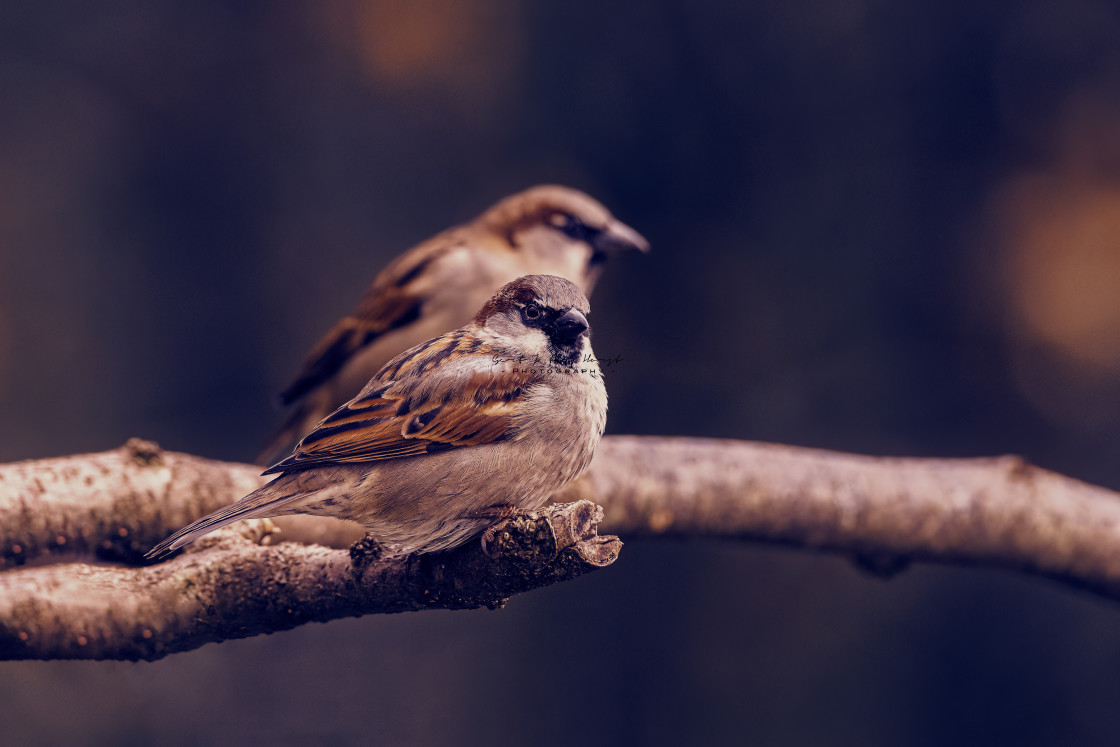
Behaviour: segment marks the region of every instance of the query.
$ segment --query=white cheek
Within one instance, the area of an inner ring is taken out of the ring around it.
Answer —
[[[540,329],[531,329],[518,340],[519,345],[527,354],[535,357],[539,357],[542,362],[547,362],[549,359],[549,344],[546,336]]]
[[[513,336],[504,336],[502,342],[512,350],[516,350],[516,360],[512,361],[514,368],[523,368],[549,364],[550,358],[548,339],[541,330],[535,329],[528,329],[522,328]]]
[[[592,251],[586,243],[572,239],[553,227],[542,225],[535,225],[519,232],[515,237],[521,250],[520,254],[527,274],[547,274],[561,276],[575,283],[586,291],[586,270]]]
[[[506,320],[494,320],[483,332],[484,341],[506,351],[506,355],[511,357],[504,361],[509,370],[541,364],[547,364],[550,359],[548,339],[540,329],[527,328],[518,323],[510,322]]]

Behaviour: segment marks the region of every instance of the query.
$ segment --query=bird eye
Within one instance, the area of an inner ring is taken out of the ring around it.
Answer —
[[[548,218],[550,225],[558,229],[563,230],[571,225],[573,220],[568,214],[561,212],[554,212]]]
[[[541,309],[536,303],[529,303],[523,309],[523,316],[527,319],[531,320],[539,318],[541,315]]]
[[[556,212],[549,216],[548,221],[551,226],[569,237],[578,241],[587,241],[594,237],[599,231],[583,223],[579,218],[564,212]]]

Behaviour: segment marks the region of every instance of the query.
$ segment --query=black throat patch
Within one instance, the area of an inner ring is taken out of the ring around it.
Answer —
[[[549,336],[549,350],[551,361],[553,364],[565,367],[572,367],[579,362],[582,345],[582,336],[573,341]]]

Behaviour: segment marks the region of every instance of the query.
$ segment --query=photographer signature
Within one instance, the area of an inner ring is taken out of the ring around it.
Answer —
[[[495,355],[492,360],[493,364],[508,363],[526,364],[530,366],[538,366],[545,365],[539,356],[531,356],[521,355],[513,357],[505,358]],[[624,359],[620,354],[610,358],[598,358],[589,354],[583,357],[582,363],[586,363],[597,362],[601,368],[605,369],[620,363]]]

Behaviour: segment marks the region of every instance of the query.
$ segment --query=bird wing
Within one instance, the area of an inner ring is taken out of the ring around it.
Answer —
[[[280,394],[281,402],[287,406],[300,399],[337,373],[354,355],[385,333],[411,324],[419,318],[424,304],[428,299],[431,289],[418,287],[425,284],[417,282],[428,265],[461,244],[448,232],[414,248],[400,257],[379,273],[353,312],[338,322],[307,356],[296,377]]]
[[[292,455],[266,470],[264,474],[301,470],[330,464],[377,461],[432,453],[458,447],[473,446],[505,440],[515,435],[518,402],[537,381],[528,369],[513,369],[493,362],[493,352],[458,331],[413,348],[389,363],[359,396],[324,419],[297,447]]]

